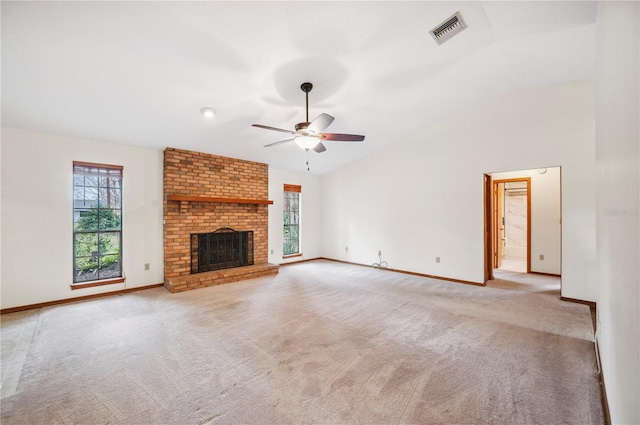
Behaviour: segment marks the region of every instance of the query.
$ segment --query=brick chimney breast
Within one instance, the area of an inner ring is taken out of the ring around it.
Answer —
[[[279,265],[268,264],[268,203],[268,164],[261,163],[166,147],[164,154],[163,182],[164,240],[164,286],[172,292],[177,292],[278,273]],[[254,265],[202,273],[191,274],[191,234],[213,232],[220,228],[231,228],[238,231],[253,231]],[[169,200],[172,196],[187,200]]]

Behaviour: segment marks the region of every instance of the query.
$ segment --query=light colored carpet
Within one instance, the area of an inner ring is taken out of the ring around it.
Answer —
[[[593,333],[588,306],[559,301],[558,278],[495,271],[499,279],[486,288],[446,282],[327,261],[316,261],[282,267],[279,275],[171,295],[164,288],[42,309],[16,393],[2,399],[1,424],[208,424],[237,423],[267,424],[308,423],[334,424],[345,423],[374,424],[407,423],[446,424],[600,424],[604,422],[594,352]]]

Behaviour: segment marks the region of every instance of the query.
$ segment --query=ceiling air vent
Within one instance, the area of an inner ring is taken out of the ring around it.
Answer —
[[[443,43],[451,38],[466,28],[466,25],[462,19],[459,12],[456,13],[432,30],[430,32],[431,36],[432,36],[438,45]]]

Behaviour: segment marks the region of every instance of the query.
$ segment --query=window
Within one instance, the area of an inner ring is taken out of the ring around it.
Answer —
[[[293,255],[300,254],[300,239],[299,235],[300,215],[300,202],[301,186],[284,184],[284,205],[283,210],[284,218],[283,241],[283,255]]]
[[[118,282],[122,282],[122,177],[123,167],[119,166],[73,162],[73,257],[73,283],[77,284],[92,281],[121,278]]]

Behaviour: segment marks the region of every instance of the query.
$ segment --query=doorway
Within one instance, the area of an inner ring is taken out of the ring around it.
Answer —
[[[492,189],[493,197],[492,219],[493,225],[492,239],[493,243],[493,268],[508,271],[524,273],[529,273],[531,269],[531,178],[526,177],[494,180]]]
[[[547,275],[561,277],[562,249],[561,167],[555,166],[546,168],[490,173],[484,174],[484,230],[485,238],[484,271],[485,282],[494,278],[494,270]]]

